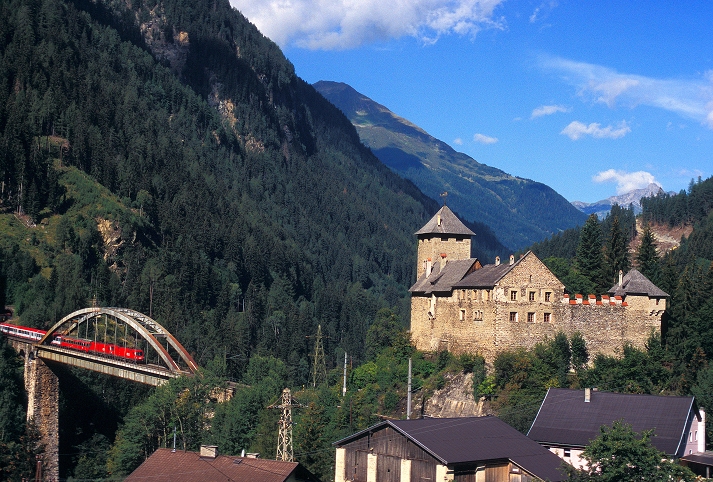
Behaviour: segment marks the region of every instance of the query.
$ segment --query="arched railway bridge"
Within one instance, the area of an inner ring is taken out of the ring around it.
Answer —
[[[170,379],[185,375],[191,376],[197,372],[198,366],[191,355],[171,333],[153,319],[137,311],[125,308],[92,307],[78,310],[64,317],[47,331],[7,323],[0,326],[9,343],[25,358],[25,385],[28,395],[28,420],[33,419],[40,432],[41,442],[45,449],[43,464],[43,480],[49,481],[58,480],[59,475],[58,444],[59,379],[51,369],[53,363],[78,367],[140,383],[157,386]]]

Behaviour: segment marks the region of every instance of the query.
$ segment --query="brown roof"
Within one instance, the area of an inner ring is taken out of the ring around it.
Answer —
[[[415,233],[416,235],[435,234],[450,234],[464,236],[473,236],[476,234],[465,226],[458,218],[445,204],[422,228]]]
[[[585,391],[554,388],[550,388],[528,433],[528,437],[543,444],[577,447],[584,447],[600,434],[600,427],[604,425],[611,426],[617,419],[631,425],[635,432],[654,429],[654,436],[651,440],[653,446],[669,455],[682,455],[681,451],[685,448],[685,435],[690,418],[694,409],[694,397],[659,396],[591,391],[590,402],[585,402]]]
[[[126,478],[124,482],[139,482],[143,481],[158,482],[224,482],[239,481],[262,482],[283,482],[293,475],[297,481],[312,482],[319,482],[319,479],[298,463],[245,457],[225,456],[218,456],[214,458],[202,457],[198,453],[178,450],[174,452],[167,448],[159,448],[140,466]]]
[[[441,269],[438,262],[435,263],[433,270],[427,278],[424,274],[409,290],[411,292],[416,292],[429,294],[433,292],[446,292],[451,291],[454,285],[463,279],[463,278],[474,265],[477,261],[476,257],[470,259],[450,261]]]
[[[412,420],[387,420],[339,441],[333,445],[343,446],[371,432],[390,426],[411,440],[444,465],[450,465],[478,462],[509,460],[531,474],[544,480],[557,481],[566,479],[559,469],[562,463],[561,459],[551,452],[496,417],[432,418]]]
[[[622,279],[621,286],[618,282],[609,290],[609,294],[613,296],[640,295],[646,295],[650,297],[669,297],[669,295],[655,285],[646,277],[636,269],[631,269]]]

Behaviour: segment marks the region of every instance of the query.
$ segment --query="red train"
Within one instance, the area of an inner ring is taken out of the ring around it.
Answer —
[[[103,354],[139,362],[145,362],[143,350],[130,347],[124,347],[119,345],[58,335],[52,341],[52,345],[58,346],[88,353],[92,353]],[[40,340],[47,332],[43,330],[16,325],[8,323],[0,323],[0,332],[6,335],[20,338],[36,342]]]

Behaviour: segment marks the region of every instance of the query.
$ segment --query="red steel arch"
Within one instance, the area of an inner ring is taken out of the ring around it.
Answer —
[[[159,355],[170,371],[176,373],[184,373],[179,363],[172,357],[167,348],[162,345],[158,338],[165,338],[167,343],[174,349],[190,372],[195,373],[198,369],[198,365],[190,354],[171,333],[153,319],[137,311],[125,308],[118,308],[93,307],[78,310],[64,317],[53,326],[37,344],[42,345],[49,345],[56,335],[64,335],[78,328],[81,324],[98,317],[105,315],[124,322],[138,333]],[[66,329],[60,330],[66,323],[70,323]]]

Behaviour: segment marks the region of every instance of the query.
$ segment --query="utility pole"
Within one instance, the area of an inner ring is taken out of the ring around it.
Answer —
[[[320,323],[315,339],[315,350],[313,355],[312,380],[313,387],[316,387],[318,383],[326,380],[326,366],[324,350],[322,339],[323,337]]]
[[[345,350],[344,358],[343,379],[343,385],[342,392],[343,398],[346,394],[347,386],[346,387],[347,369],[347,354]]]
[[[285,388],[282,392],[281,402],[279,405],[273,404],[267,408],[273,409],[277,408],[282,410],[281,417],[279,423],[279,428],[278,441],[276,455],[276,460],[279,460],[292,462],[294,458],[293,450],[292,425],[292,407],[298,408],[302,406],[293,399],[289,388]]]
[[[408,373],[407,397],[407,412],[406,417],[408,421],[410,419],[412,404],[412,360],[413,359],[409,358]]]

